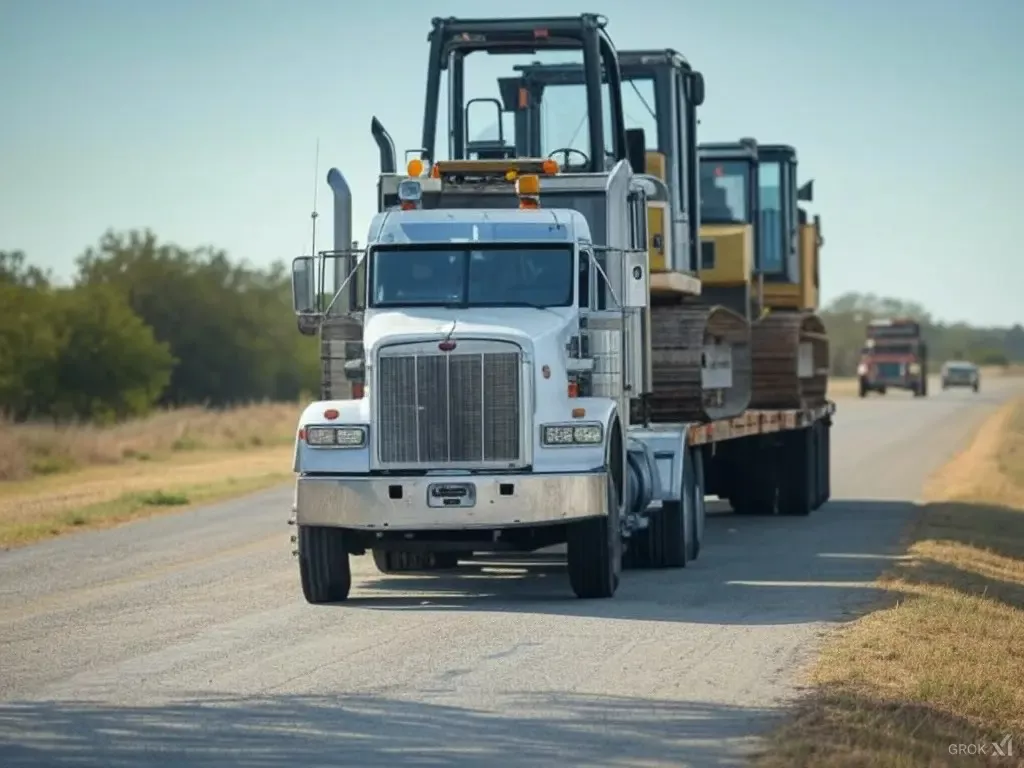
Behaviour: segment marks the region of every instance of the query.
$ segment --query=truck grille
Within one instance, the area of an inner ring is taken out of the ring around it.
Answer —
[[[897,379],[903,377],[903,364],[891,362],[876,363],[877,377],[884,379]]]
[[[378,451],[381,463],[399,465],[513,463],[520,459],[521,372],[519,352],[453,352],[449,354],[425,353],[385,353],[379,358],[377,395],[379,411]]]

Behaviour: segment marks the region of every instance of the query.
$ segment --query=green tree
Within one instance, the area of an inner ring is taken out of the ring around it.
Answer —
[[[264,271],[231,262],[223,251],[208,247],[189,251],[170,244],[161,244],[152,232],[106,233],[97,246],[79,258],[78,285],[110,285],[122,293],[134,311],[151,326],[157,339],[167,343],[177,362],[163,400],[171,404],[204,403],[219,405],[269,398],[296,398],[301,390],[316,389],[318,357],[316,341],[296,334],[290,299],[290,276],[280,263]]]
[[[103,422],[144,414],[157,402],[169,381],[175,361],[167,345],[156,340],[151,329],[131,309],[120,294],[110,286],[90,286],[60,291],[55,297],[54,318],[60,334],[60,349],[55,372],[57,394],[51,411],[58,418],[78,417]]]
[[[19,420],[35,415],[46,415],[57,393],[54,371],[61,349],[60,335],[52,320],[53,302],[52,293],[48,290],[0,280],[0,399],[0,413]]]

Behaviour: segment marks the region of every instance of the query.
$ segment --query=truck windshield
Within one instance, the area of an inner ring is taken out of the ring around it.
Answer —
[[[914,344],[908,343],[882,341],[884,342],[877,342],[873,345],[864,347],[863,353],[869,355],[874,354],[878,355],[893,354],[913,354],[915,350]]]
[[[700,160],[701,221],[705,223],[747,223],[749,214],[747,202],[749,198],[748,192],[750,181],[750,163],[743,161],[728,161]]]
[[[468,307],[533,306],[538,308],[573,305],[574,255],[572,247],[564,244],[491,244],[482,248],[477,244],[473,249],[449,245],[418,245],[377,246],[371,252],[370,275],[371,290],[370,305],[375,307],[426,306]]]

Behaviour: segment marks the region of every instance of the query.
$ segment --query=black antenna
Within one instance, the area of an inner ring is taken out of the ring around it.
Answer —
[[[312,230],[311,245],[311,254],[315,259],[316,255],[316,221],[318,217],[317,207],[318,195],[319,149],[320,141],[317,137],[316,143],[314,175],[313,208],[311,215]]]

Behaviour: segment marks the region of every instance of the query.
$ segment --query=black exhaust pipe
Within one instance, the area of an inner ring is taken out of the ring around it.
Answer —
[[[392,174],[396,172],[396,153],[393,140],[387,132],[380,121],[374,116],[371,121],[371,133],[379,149],[381,174]]]

